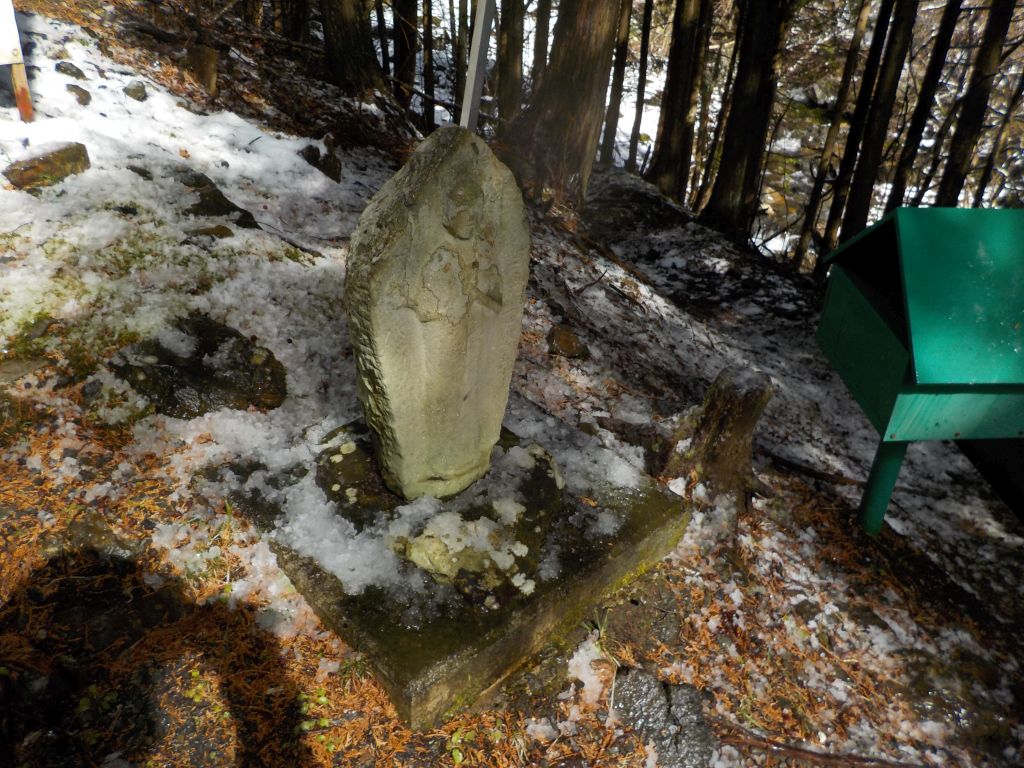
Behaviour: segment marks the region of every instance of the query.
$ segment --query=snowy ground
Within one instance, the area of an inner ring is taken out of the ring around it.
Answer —
[[[951,446],[912,445],[887,522],[891,528],[878,542],[857,535],[851,516],[866,472],[877,437],[813,345],[814,294],[698,226],[636,227],[612,243],[616,261],[550,221],[532,218],[534,267],[513,389],[569,424],[583,426],[635,464],[639,453],[628,441],[631,426],[666,420],[698,402],[705,385],[727,364],[757,368],[770,374],[777,390],[758,432],[756,464],[775,496],[756,500],[733,545],[713,539],[717,504],[687,478],[665,478],[670,487],[688,495],[699,510],[683,543],[665,565],[666,585],[679,602],[679,631],[669,642],[617,648],[624,658],[654,665],[665,678],[704,688],[723,743],[715,759],[723,767],[764,759],[729,728],[813,749],[934,765],[1014,764],[1024,759],[1019,627],[1024,586],[1024,532]],[[356,416],[355,379],[341,297],[348,238],[367,199],[395,169],[391,158],[371,149],[344,152],[341,183],[331,181],[297,155],[311,140],[277,133],[227,111],[205,114],[141,74],[102,55],[93,39],[74,26],[36,16],[19,18],[23,36],[34,41],[32,83],[38,121],[23,125],[10,105],[0,110],[0,165],[54,141],[80,141],[88,147],[92,169],[34,195],[0,189],[0,359],[24,354],[25,339],[47,366],[8,385],[7,395],[48,418],[0,446],[0,472],[39,478],[65,502],[33,510],[43,528],[57,528],[76,502],[106,510],[114,530],[163,553],[151,582],[185,573],[203,597],[256,607],[261,626],[283,638],[323,638],[316,620],[279,571],[265,541],[232,516],[221,486],[196,487],[191,478],[204,466],[254,460],[277,472],[311,462],[332,430]],[[155,334],[174,343],[170,319],[200,310],[269,348],[288,370],[288,398],[270,413],[221,410],[189,421],[141,414],[145,404],[103,364],[120,346]],[[600,716],[590,730],[578,725],[608,706],[606,654],[593,635],[570,658],[556,714],[524,713],[520,761],[554,760],[621,735],[613,719]],[[187,216],[194,195],[172,175],[181,166],[203,172],[263,227],[216,240],[195,231],[224,221]],[[111,512],[122,508],[145,481],[167,488],[166,510],[136,529]],[[591,352],[586,362],[550,354],[545,337],[558,322],[568,322]],[[327,507],[317,487],[301,481],[278,492],[287,511]],[[88,77],[81,82],[54,71],[57,60],[71,61]],[[105,472],[94,472],[83,458],[97,452],[112,458]],[[121,89],[141,78],[149,98],[135,102]],[[108,428],[123,430],[123,446],[98,442]],[[81,107],[66,85],[86,87],[93,101]],[[810,480],[793,465],[829,475],[835,482]],[[317,681],[339,667],[326,655]],[[615,764],[641,765],[622,752]]]

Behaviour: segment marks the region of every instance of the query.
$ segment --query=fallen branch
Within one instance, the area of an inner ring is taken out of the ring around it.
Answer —
[[[719,718],[709,718],[714,725],[727,733],[719,737],[720,743],[736,747],[761,750],[784,757],[799,758],[817,764],[833,766],[877,766],[881,768],[927,768],[923,764],[902,762],[856,755],[827,753],[821,752],[797,745],[778,741],[758,735],[738,725]]]

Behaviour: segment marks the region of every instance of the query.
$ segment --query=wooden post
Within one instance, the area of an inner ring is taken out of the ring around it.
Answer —
[[[17,106],[22,120],[26,122],[32,122],[34,115],[28,83],[13,6],[11,0],[0,0],[0,65],[7,64],[11,65],[11,78]]]
[[[464,92],[460,123],[461,127],[475,130],[478,121],[479,109],[486,69],[487,56],[496,0],[477,0],[477,6],[468,72],[468,79]]]

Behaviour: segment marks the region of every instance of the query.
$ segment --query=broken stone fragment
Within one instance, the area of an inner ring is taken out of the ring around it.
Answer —
[[[550,353],[572,359],[589,359],[590,353],[587,347],[570,327],[564,324],[560,324],[552,327],[547,337]]]
[[[200,200],[185,210],[186,213],[197,216],[218,216],[229,217],[239,228],[258,229],[259,225],[251,213],[230,201],[208,176],[186,167],[172,169],[172,176],[175,180],[198,193]]]
[[[178,320],[160,336],[127,347],[109,364],[112,370],[141,395],[150,401],[157,412],[177,418],[189,419],[220,408],[269,410],[280,406],[287,394],[286,373],[282,365],[269,350],[256,345],[237,331],[199,313]]]
[[[91,100],[91,95],[89,91],[82,87],[74,84],[66,84],[66,90],[74,95],[78,104],[82,106],[86,106],[90,104]]]
[[[358,370],[358,395],[375,440],[384,479],[393,490],[410,499],[427,494],[445,498],[461,491],[488,470],[492,445],[498,440],[520,333],[529,263],[529,235],[521,195],[512,175],[477,135],[453,126],[435,131],[369,203],[353,237],[345,289],[345,300]]]
[[[29,190],[54,185],[71,175],[87,170],[91,165],[86,147],[82,143],[71,142],[45,145],[38,147],[35,154],[28,158],[14,162],[3,170],[3,175],[18,189]]]
[[[137,80],[131,82],[123,88],[123,91],[128,97],[140,102],[144,101],[148,98],[148,94],[145,85],[142,81]]]
[[[633,728],[656,749],[658,758],[658,765],[664,768],[704,768],[711,764],[711,758],[717,744],[713,733],[705,720],[699,691],[690,685],[674,685],[662,682],[643,669],[622,669],[615,676],[615,712],[624,724]]]
[[[80,68],[68,61],[59,61],[55,66],[55,71],[66,76],[79,80],[88,80],[88,78]]]

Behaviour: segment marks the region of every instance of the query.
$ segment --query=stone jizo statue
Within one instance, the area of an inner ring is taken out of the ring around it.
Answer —
[[[387,486],[409,499],[428,494],[440,497],[455,495],[488,471],[491,449],[499,438],[520,331],[529,265],[529,235],[521,195],[512,175],[476,134],[454,126],[435,131],[369,203],[353,237],[344,292],[358,371],[358,395],[375,440],[380,466]]]

